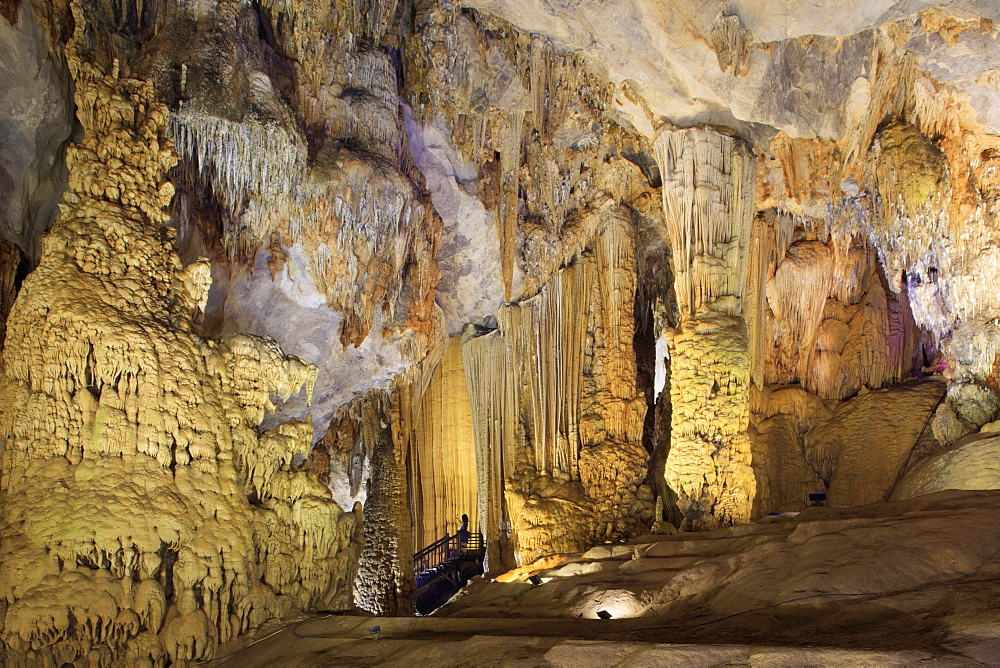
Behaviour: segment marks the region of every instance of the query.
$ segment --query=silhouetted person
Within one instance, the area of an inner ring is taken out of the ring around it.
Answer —
[[[457,533],[460,553],[465,553],[467,544],[469,542],[470,534],[468,527],[469,519],[467,514],[462,514],[461,519],[462,523]]]

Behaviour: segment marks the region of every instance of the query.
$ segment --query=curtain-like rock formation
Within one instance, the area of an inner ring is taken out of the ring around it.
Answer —
[[[409,455],[409,507],[414,519],[414,550],[429,545],[446,534],[454,535],[461,524],[460,516],[466,513],[470,517],[469,531],[478,531],[478,486],[476,454],[472,419],[463,361],[461,337],[452,337],[426,389],[421,393],[411,439],[411,451]]]
[[[610,207],[601,212],[600,233],[591,243],[595,249],[561,271],[533,298],[500,308],[496,331],[466,338],[464,351],[479,468],[480,522],[487,536],[489,568],[494,569],[513,551],[520,564],[553,552],[577,551],[590,542],[633,534],[652,518],[649,487],[643,487],[648,455],[640,444],[646,404],[638,390],[632,345],[635,288],[632,220],[626,211]],[[504,540],[508,525],[512,542]]]

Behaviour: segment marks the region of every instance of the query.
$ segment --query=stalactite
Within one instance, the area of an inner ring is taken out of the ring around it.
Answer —
[[[743,305],[744,319],[747,324],[749,349],[751,361],[751,380],[758,390],[765,384],[766,364],[768,349],[766,337],[767,331],[768,308],[766,287],[770,269],[769,256],[771,237],[766,219],[760,215],[755,215],[752,223],[748,249],[747,290]]]
[[[688,317],[694,316],[703,305],[715,303],[722,296],[737,297],[716,305],[733,311],[729,315],[740,315],[747,284],[747,269],[753,202],[754,164],[748,149],[738,141],[718,133],[694,130],[661,133],[654,144],[663,182],[662,192],[665,220],[674,256],[676,292],[682,313]]]
[[[837,206],[830,206],[826,218],[818,220],[769,211],[762,216],[760,275],[766,277],[765,318],[758,323],[762,328],[760,344],[763,383],[798,383],[825,398],[846,399],[863,387],[874,389],[909,379],[913,373],[913,356],[920,334],[909,307],[906,285],[898,294],[885,289],[876,250],[859,227],[870,213],[858,202],[849,200]],[[807,159],[795,160],[800,172],[811,173]]]
[[[503,345],[501,332],[477,336],[473,327],[469,326],[463,336],[463,358],[473,422],[477,469],[479,523],[487,542],[484,566],[488,572],[496,572],[514,565],[508,518],[504,498],[505,482],[510,478],[516,445],[516,426],[518,422],[518,388],[507,378],[514,378],[514,371],[508,367],[509,357]]]
[[[266,125],[255,122],[235,122],[205,115],[181,113],[171,116],[169,130],[178,152],[185,160],[185,167],[192,172],[186,176],[191,183],[200,180],[211,184],[213,192],[228,212],[228,226],[224,231],[223,242],[231,259],[251,257],[270,234],[277,221],[260,203],[279,203],[288,199],[304,179],[306,164],[306,145],[304,137],[277,124]]]
[[[521,159],[521,141],[524,115],[524,111],[514,111],[509,114],[502,132],[499,151],[501,168],[499,190],[498,217],[500,236],[502,272],[506,301],[512,300],[515,262],[515,245],[519,214],[519,195],[518,190]]]
[[[504,559],[504,523],[509,522],[517,558],[522,564],[549,553],[582,549],[590,540],[630,536],[644,529],[652,517],[652,494],[641,489],[649,456],[640,445],[646,402],[637,388],[633,346],[635,285],[632,221],[628,212],[612,207],[600,212],[599,234],[591,241],[594,249],[555,275],[537,296],[500,308],[496,331],[478,336],[466,335],[464,355],[479,467],[481,521],[494,559]]]
[[[717,56],[719,69],[725,72],[732,68],[734,76],[746,75],[750,65],[750,53],[754,43],[753,34],[743,26],[741,19],[738,15],[724,15],[720,14],[712,26],[710,37],[711,45]]]
[[[429,343],[435,323],[433,309],[433,288],[438,276],[435,258],[440,231],[440,220],[411,181],[401,174],[385,171],[376,164],[345,154],[339,157],[340,168],[329,172],[291,211],[290,240],[312,247],[311,266],[318,285],[330,304],[346,315],[340,336],[343,344],[359,346],[369,334],[376,310],[384,307],[387,322],[399,322],[425,334]]]

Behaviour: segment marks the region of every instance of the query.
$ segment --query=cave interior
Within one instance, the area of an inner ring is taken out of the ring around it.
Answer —
[[[0,0],[0,660],[9,666],[382,665],[635,665],[997,665],[1000,661],[1000,58],[1000,8],[994,0],[729,0]]]

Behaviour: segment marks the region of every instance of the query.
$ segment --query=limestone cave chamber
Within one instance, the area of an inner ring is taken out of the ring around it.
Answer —
[[[1000,84],[1000,5],[994,0],[204,0],[0,0],[0,663],[14,667],[239,666],[1000,665]]]

